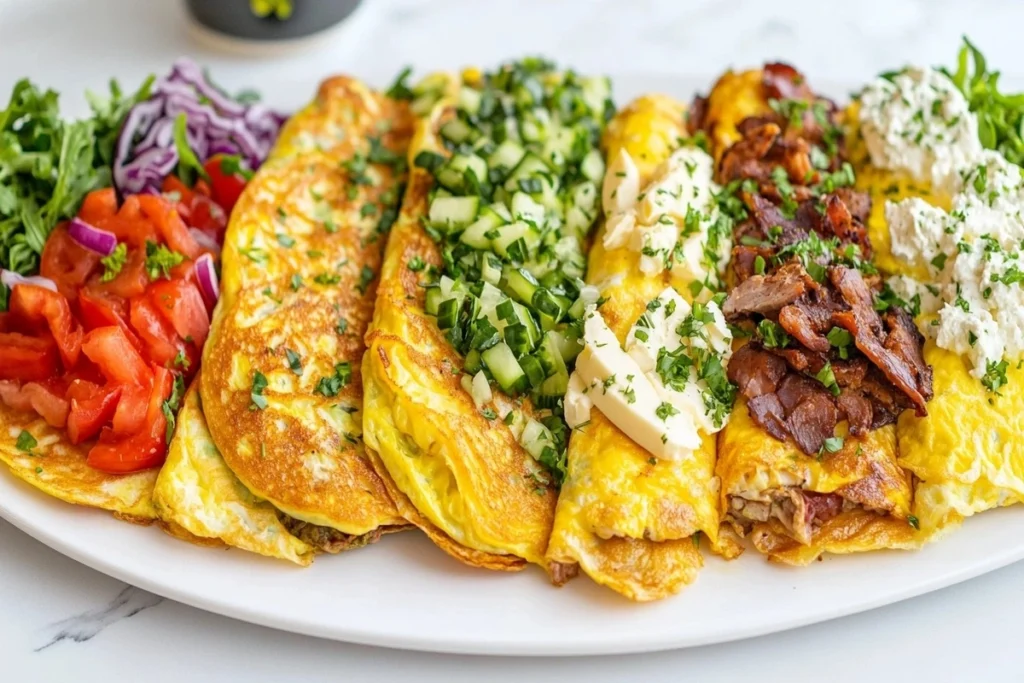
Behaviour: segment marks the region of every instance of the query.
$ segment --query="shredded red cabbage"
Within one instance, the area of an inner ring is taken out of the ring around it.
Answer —
[[[126,118],[119,135],[113,165],[113,181],[119,194],[159,193],[163,181],[177,166],[180,160],[174,141],[174,121],[182,112],[186,117],[186,136],[189,146],[202,164],[216,154],[237,155],[250,170],[258,168],[265,159],[287,117],[260,104],[243,104],[229,97],[206,78],[200,66],[191,60],[183,58],[175,62],[169,74],[154,84],[149,99],[134,106]]]

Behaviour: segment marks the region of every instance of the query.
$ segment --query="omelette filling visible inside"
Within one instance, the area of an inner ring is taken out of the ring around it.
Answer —
[[[795,68],[772,63],[764,68],[762,88],[768,99],[765,114],[744,119],[736,126],[741,138],[722,152],[715,178],[731,197],[720,203],[735,219],[729,295],[721,305],[725,320],[750,341],[735,351],[728,362],[728,377],[738,388],[753,422],[777,440],[794,444],[805,457],[823,460],[842,450],[845,440],[894,423],[903,410],[910,407],[923,416],[932,394],[931,369],[922,360],[922,338],[907,311],[882,295],[882,282],[870,259],[872,252],[864,223],[870,211],[870,197],[852,188],[855,179],[851,165],[844,160],[842,135],[834,103],[815,94]],[[751,482],[728,498],[727,519],[748,532],[753,523],[778,519],[795,539],[808,544],[815,528],[844,511],[861,505],[838,494],[807,491],[802,477],[776,473],[778,482]],[[699,114],[693,124],[702,129]]]
[[[994,394],[1007,382],[1006,370],[1024,355],[1024,298],[1021,250],[1024,240],[1024,179],[1021,168],[999,152],[981,148],[978,118],[959,89],[947,76],[933,69],[909,68],[890,78],[878,78],[861,94],[860,127],[874,165],[932,183],[952,198],[949,212],[914,197],[886,202],[885,212],[893,256],[902,267],[930,274],[924,284],[906,275],[895,275],[887,282],[895,297],[910,303],[922,332],[940,347],[968,359],[972,375]]]
[[[582,321],[586,308],[599,298],[595,289],[583,285],[585,266],[584,242],[598,215],[599,187],[606,169],[598,145],[603,128],[613,112],[609,79],[556,71],[553,63],[527,58],[463,84],[455,113],[439,127],[446,154],[424,150],[415,157],[415,165],[431,172],[435,180],[425,224],[428,234],[442,246],[443,266],[439,269],[415,261],[407,264],[411,270],[426,270],[426,309],[464,359],[462,383],[486,418],[502,421],[518,434],[521,445],[546,469],[538,473],[544,484],[560,484],[564,476],[568,434],[562,415],[562,402],[574,361],[582,349]],[[510,397],[528,396],[540,411],[538,418],[527,418],[518,408],[498,412],[491,385]]]

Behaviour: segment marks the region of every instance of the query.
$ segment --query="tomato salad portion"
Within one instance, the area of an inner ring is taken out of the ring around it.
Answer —
[[[151,95],[125,112],[111,169],[114,186],[91,191],[82,198],[76,215],[53,226],[42,248],[37,275],[3,268],[0,279],[0,401],[13,410],[34,411],[55,428],[64,429],[71,444],[90,444],[86,463],[98,470],[119,475],[162,465],[185,389],[197,371],[219,291],[216,264],[229,215],[252,172],[265,159],[284,118],[256,105],[237,103],[211,84],[196,64],[179,60],[169,76],[156,82]]]

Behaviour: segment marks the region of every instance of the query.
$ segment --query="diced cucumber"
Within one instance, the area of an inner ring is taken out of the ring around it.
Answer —
[[[549,317],[557,323],[567,312],[571,304],[567,298],[556,294],[544,287],[538,287],[534,292],[531,301],[532,308],[539,313]]]
[[[440,287],[434,286],[426,289],[424,308],[425,313],[436,316],[441,302],[443,299],[443,295]]]
[[[460,241],[476,249],[490,249],[492,237],[488,233],[508,222],[497,209],[507,214],[505,207],[498,205],[490,205],[481,208],[477,216],[477,220],[467,227],[460,237]]]
[[[572,363],[582,350],[584,345],[575,326],[566,326],[554,331],[552,338],[558,348],[562,358],[566,364]]]
[[[600,116],[606,108],[611,96],[611,82],[609,78],[605,77],[596,76],[594,77],[586,77],[579,79],[584,100],[588,108],[592,110],[596,115]]]
[[[430,205],[428,219],[431,225],[449,232],[455,232],[471,224],[477,217],[479,211],[480,201],[478,197],[471,196],[463,197],[435,197]]]
[[[559,333],[553,330],[545,333],[537,352],[537,356],[545,370],[546,375],[549,377],[559,374],[564,374],[568,379],[568,372],[559,347],[561,342],[557,339]]]
[[[512,214],[516,220],[522,220],[532,222],[539,226],[543,224],[545,220],[545,207],[533,199],[530,195],[523,192],[514,192],[512,196],[511,205],[511,210]]]
[[[496,307],[495,312],[498,318],[508,325],[520,324],[525,328],[528,335],[528,340],[529,350],[533,350],[540,341],[540,331],[533,317],[527,308],[521,304],[510,299],[506,299]]]
[[[464,142],[470,142],[475,139],[477,132],[465,121],[459,118],[453,118],[441,126],[440,131],[441,136],[447,140],[457,145]]]
[[[506,326],[503,332],[503,337],[504,341],[513,352],[517,358],[529,353],[533,350],[529,330],[526,325],[516,322]]]
[[[534,294],[539,287],[539,284],[534,276],[528,271],[522,268],[518,268],[506,267],[503,278],[503,290],[517,301],[524,304],[532,305]]]
[[[596,184],[602,183],[604,178],[605,166],[601,153],[598,149],[591,149],[584,158],[580,166],[580,170],[583,176]]]
[[[532,153],[528,152],[508,177],[504,185],[505,189],[511,192],[519,190],[538,193],[542,191],[544,184],[552,185],[551,169],[544,160]]]
[[[519,165],[526,153],[526,150],[521,145],[514,141],[510,140],[505,140],[499,144],[493,153],[488,157],[487,161],[489,168],[504,168],[506,173],[510,172]]]
[[[458,108],[467,113],[474,116],[479,112],[481,103],[481,92],[468,86],[463,85],[460,89],[458,100]]]
[[[458,323],[458,319],[463,299],[457,296],[453,296],[452,298],[446,299],[440,303],[436,314],[438,327],[442,330],[446,330],[455,327]]]
[[[436,178],[441,185],[456,193],[462,193],[468,189],[465,180],[465,174],[467,170],[473,173],[478,181],[483,182],[487,180],[487,166],[483,159],[478,156],[470,154],[454,154],[442,168],[437,171]]]
[[[482,369],[481,351],[472,348],[465,357],[463,370],[467,373],[474,374]]]
[[[551,121],[549,113],[545,109],[537,108],[522,114],[519,121],[521,135],[524,140],[528,142],[538,143],[547,140],[551,132]]]
[[[502,226],[496,229],[497,235],[492,239],[491,243],[492,247],[497,254],[507,258],[509,255],[508,249],[511,244],[520,238],[524,239],[528,250],[539,241],[539,235],[536,230],[526,223],[521,221],[516,221],[506,225]]]
[[[495,286],[499,284],[502,276],[502,264],[496,257],[489,253],[480,253],[480,265],[481,277],[485,282]]]
[[[519,363],[530,382],[531,387],[535,388],[540,386],[546,378],[545,372],[539,360],[534,355],[526,355],[519,358]]]
[[[481,353],[482,360],[503,391],[509,394],[516,394],[528,388],[529,381],[510,348],[505,343],[499,343]]]

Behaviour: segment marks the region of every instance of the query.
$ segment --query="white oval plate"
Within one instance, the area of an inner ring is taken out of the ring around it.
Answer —
[[[514,575],[471,570],[449,558],[416,532],[388,536],[376,545],[334,557],[320,557],[309,570],[242,552],[198,548],[171,538],[157,530],[118,522],[106,513],[67,505],[46,497],[5,473],[0,473],[0,515],[45,544],[95,569],[158,594],[210,611],[276,628],[350,642],[452,653],[543,655],[630,653],[709,644],[784,630],[888,604],[962,581],[1024,558],[1024,509],[1001,510],[977,517],[946,541],[917,553],[887,552],[828,559],[802,570],[773,566],[752,551],[731,564],[710,556],[697,582],[677,597],[653,604],[635,605],[582,577],[556,590],[537,567]],[[163,72],[176,55],[198,49],[177,36],[173,3],[155,5],[106,1],[37,0],[31,3],[0,0],[0,56],[19,56],[14,68],[63,93],[65,108],[83,108],[79,93],[86,87],[100,89],[111,73],[130,86],[150,71]],[[234,90],[257,83],[272,103],[291,108],[312,97],[317,79],[348,64],[351,40],[336,37],[313,54],[256,61],[202,54],[215,76]],[[686,97],[712,80],[635,74],[615,77],[617,99],[621,104],[640,92],[663,91]],[[0,93],[5,97],[18,73],[1,73]],[[389,74],[359,72],[372,82],[383,83]],[[350,37],[368,32],[354,22],[345,27]],[[49,18],[59,13],[67,19],[56,25]],[[824,88],[840,96],[843,88]],[[126,35],[123,25],[138,27]]]
[[[35,491],[5,472],[0,478],[0,516],[56,550],[95,569],[158,594],[204,609],[270,627],[349,642],[440,652],[503,655],[579,655],[641,652],[716,643],[779,631],[877,607],[957,583],[1024,558],[1024,508],[1008,508],[976,517],[945,541],[916,553],[885,552],[830,558],[802,570],[776,566],[751,551],[730,564],[709,555],[697,582],[675,598],[652,604],[634,604],[582,577],[561,589],[552,588],[537,567],[513,575],[469,569],[449,558],[418,533],[391,534],[372,546],[336,556],[321,556],[308,570],[243,552],[199,548],[174,539],[153,528],[128,525],[102,512],[66,505]]]

